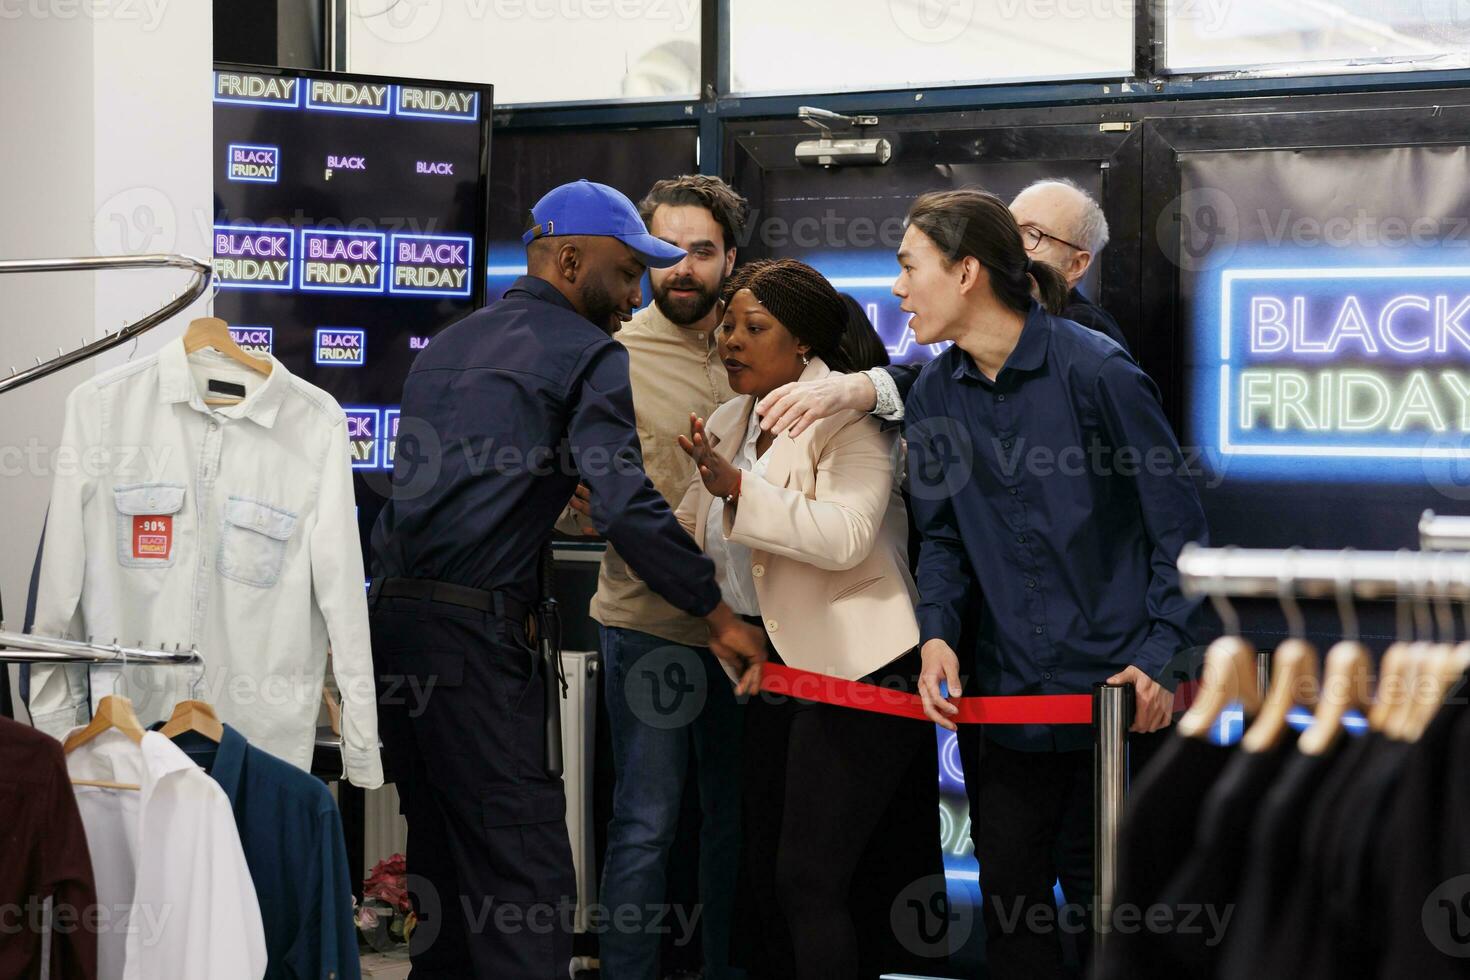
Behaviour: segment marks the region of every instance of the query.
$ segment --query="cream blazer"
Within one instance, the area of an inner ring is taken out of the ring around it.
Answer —
[[[765,627],[777,652],[789,666],[854,680],[876,671],[918,645],[917,592],[907,565],[907,516],[895,476],[898,432],[882,430],[873,417],[846,410],[812,425],[796,439],[782,433],[768,449],[765,480],[746,475],[737,505],[724,511],[724,535],[752,549],[752,574]],[[754,397],[740,396],[721,405],[705,423],[712,445],[737,444],[744,439]],[[696,472],[677,512],[679,521],[703,549],[708,514],[713,498]],[[811,360],[800,380],[818,380],[832,373],[820,359]]]

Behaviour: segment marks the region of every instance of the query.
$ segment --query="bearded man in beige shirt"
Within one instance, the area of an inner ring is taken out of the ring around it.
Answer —
[[[707,626],[655,595],[610,546],[603,560],[590,615],[600,623],[601,651],[616,781],[600,900],[609,922],[599,941],[601,975],[609,980],[660,980],[658,961],[662,933],[682,922],[701,925],[706,980],[741,977],[728,963],[730,924],[740,845],[740,710],[728,679],[709,650]],[[690,412],[705,418],[734,395],[717,351],[718,296],[736,261],[736,243],[747,215],[746,201],[719,178],[691,174],[657,182],[639,206],[650,233],[687,251],[686,259],[669,268],[649,270],[654,300],[615,335],[628,350],[636,421],[646,472],[672,508],[677,508],[694,474],[694,463],[677,446],[677,436],[688,433]],[[691,753],[700,797],[700,910],[666,908],[667,862],[678,822]]]

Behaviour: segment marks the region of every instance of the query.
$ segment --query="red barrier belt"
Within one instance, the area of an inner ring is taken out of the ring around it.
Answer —
[[[761,692],[901,717],[926,720],[920,696],[879,686],[847,680],[767,662],[763,669]],[[951,716],[956,723],[1012,724],[1090,724],[1092,717],[1092,696],[1085,694],[1060,695],[964,697],[958,700],[959,715]]]

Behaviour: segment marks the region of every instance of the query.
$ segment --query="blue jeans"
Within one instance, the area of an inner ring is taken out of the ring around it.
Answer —
[[[733,980],[744,975],[728,966],[730,923],[739,865],[741,710],[727,677],[708,648],[689,648],[635,630],[603,627],[599,632],[616,781],[601,890],[606,926],[599,940],[601,975],[608,980],[659,980],[658,962],[662,936],[669,930],[700,927],[707,980]],[[668,858],[677,827],[691,750],[695,757],[701,812],[699,888],[699,910],[665,908]]]

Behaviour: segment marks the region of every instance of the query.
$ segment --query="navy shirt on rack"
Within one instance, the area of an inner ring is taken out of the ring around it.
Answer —
[[[1340,739],[1324,755],[1291,753],[1255,814],[1241,887],[1242,899],[1220,961],[1220,976],[1242,980],[1299,977],[1308,955],[1305,940],[1312,928],[1293,930],[1280,928],[1290,915],[1293,890],[1303,864],[1303,814],[1307,813],[1331,772],[1344,747]]]
[[[1081,693],[1131,664],[1156,677],[1174,656],[1192,644],[1187,622],[1198,604],[1182,595],[1175,560],[1186,542],[1206,542],[1207,528],[1198,495],[1153,383],[1114,341],[1032,304],[1015,350],[992,381],[959,346],[952,346],[923,369],[907,399],[905,416],[912,508],[923,539],[918,566],[921,639],[943,638],[958,652],[966,607],[983,598],[975,665],[980,695]],[[1082,749],[1090,744],[1090,732],[1077,726],[997,726],[986,736],[1015,750]]]
[[[1164,892],[1181,859],[1194,847],[1200,811],[1209,791],[1234,756],[1235,749],[1175,734],[1167,740],[1130,792],[1119,833],[1118,850],[1119,860],[1113,907],[1115,923],[1125,924],[1113,932],[1102,952],[1095,975],[1101,980],[1143,980],[1150,977],[1168,978],[1181,975],[1164,966],[1166,959],[1159,953],[1157,934],[1151,929],[1126,928],[1127,917],[1138,923],[1160,905]],[[1190,910],[1168,909],[1174,921],[1182,923],[1187,914],[1192,927],[1208,928],[1208,920],[1196,923]]]
[[[292,980],[305,977],[358,980],[360,972],[352,889],[344,837],[338,808],[325,784],[310,774],[251,745],[236,729],[224,724],[221,742],[217,745],[201,735],[185,732],[173,741],[223,788],[232,806],[244,854],[260,905],[268,956],[266,980]]]
[[[507,594],[525,603],[538,598],[538,559],[580,478],[591,488],[594,523],[650,587],[680,609],[696,616],[709,615],[721,599],[712,564],[694,544],[645,474],[635,423],[626,348],[578,313],[551,283],[525,275],[496,303],[447,328],[417,357],[405,385],[393,476],[394,494],[379,517],[372,539],[373,578],[428,579]]]
[[[1387,936],[1381,976],[1412,976],[1419,980],[1439,980],[1465,976],[1466,960],[1448,954],[1466,946],[1464,898],[1470,887],[1441,889],[1441,885],[1470,871],[1470,864],[1452,859],[1452,841],[1466,837],[1462,813],[1455,813],[1447,804],[1449,786],[1466,780],[1466,771],[1453,763],[1455,731],[1470,717],[1462,696],[1450,698],[1439,710],[1413,749],[1394,800],[1385,839],[1411,845],[1394,848],[1389,899],[1383,904],[1391,916],[1385,926]],[[1469,678],[1462,678],[1451,690],[1459,695]]]

